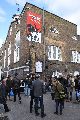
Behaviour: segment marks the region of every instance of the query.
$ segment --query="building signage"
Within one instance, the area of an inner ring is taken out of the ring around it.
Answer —
[[[38,14],[34,13],[30,11],[28,11],[27,14],[27,39],[30,41],[32,41],[41,43],[41,35],[42,21],[42,16]]]
[[[42,72],[42,62],[38,61],[37,63],[36,61],[36,72]]]

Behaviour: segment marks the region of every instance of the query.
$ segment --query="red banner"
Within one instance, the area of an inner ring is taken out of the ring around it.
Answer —
[[[41,35],[42,21],[42,16],[38,14],[34,13],[30,11],[28,11],[27,14],[27,38],[29,41],[33,41],[41,43]]]

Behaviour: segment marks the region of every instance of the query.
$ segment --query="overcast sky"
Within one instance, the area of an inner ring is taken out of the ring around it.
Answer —
[[[54,13],[52,14],[58,15],[58,16],[63,18],[77,25],[77,33],[79,36],[80,32],[80,0],[1,0],[0,3],[0,48],[2,44],[5,41],[9,27],[12,20],[12,16],[16,13],[18,5],[17,7],[16,3],[18,3],[20,8],[20,13],[22,9],[26,2],[28,2],[37,6],[41,8],[45,7],[43,8],[48,11]]]

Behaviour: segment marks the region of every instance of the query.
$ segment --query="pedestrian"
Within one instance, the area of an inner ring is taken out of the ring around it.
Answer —
[[[24,79],[25,86],[24,93],[26,96],[30,96],[30,75],[28,73],[27,76],[25,80]]]
[[[33,104],[34,100],[34,96],[33,85],[32,84],[35,79],[35,74],[33,72],[31,75],[30,82],[31,80],[30,84],[31,82],[30,87],[30,97],[31,95],[30,104],[30,113],[32,113]]]
[[[1,84],[0,82],[0,104],[3,104],[4,106],[5,112],[9,112],[10,111],[7,105],[6,100],[6,92],[5,81],[3,79]]]
[[[9,74],[6,81],[6,98],[8,95],[9,99],[10,100],[11,100],[10,97],[10,92],[12,87],[12,83],[11,76]]]
[[[39,115],[38,108],[38,104],[40,100],[41,115],[42,118],[46,116],[46,114],[44,114],[44,110],[43,97],[43,81],[40,80],[40,75],[38,73],[36,76],[36,80],[34,80],[32,84],[33,86],[34,95],[35,103],[35,115],[38,116]]]
[[[16,102],[16,96],[18,93],[19,103],[21,103],[20,88],[21,83],[20,80],[18,78],[18,74],[16,72],[15,74],[15,78],[14,76],[12,84],[14,96],[14,102]]]
[[[56,79],[53,81],[52,80],[53,88],[55,96],[54,98],[55,98],[56,107],[56,111],[53,113],[58,115],[59,111],[60,108],[60,115],[62,115],[63,105],[64,100],[65,96],[64,89],[63,85]],[[62,93],[64,94],[61,94]],[[61,95],[62,95],[62,96],[61,97]]]
[[[68,101],[72,101],[72,95],[74,84],[73,86],[72,75],[70,73],[67,77],[67,97]]]

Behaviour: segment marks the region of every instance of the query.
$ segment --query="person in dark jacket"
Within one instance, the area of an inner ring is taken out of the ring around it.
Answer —
[[[13,82],[12,87],[13,85],[14,98],[14,103],[16,100],[16,95],[18,94],[19,99],[19,103],[21,103],[20,88],[21,83],[20,80],[18,78],[18,74],[16,72],[14,79],[13,77]]]
[[[10,101],[10,93],[12,85],[12,83],[11,76],[9,74],[6,81],[6,98],[8,95]]]
[[[40,75],[37,74],[36,76],[36,80],[34,80],[32,84],[33,86],[34,95],[35,103],[35,115],[38,116],[39,115],[38,110],[38,104],[40,100],[41,115],[42,118],[46,116],[46,114],[44,114],[44,110],[43,97],[43,81],[40,80]]]
[[[5,83],[3,79],[1,84],[0,82],[0,103],[4,105],[5,112],[9,112],[10,111],[7,105],[6,100],[6,94]]]
[[[55,99],[56,107],[56,111],[53,113],[58,115],[59,111],[60,110],[60,115],[62,115],[63,106],[64,98],[62,98],[60,97],[60,93],[64,91],[64,88],[62,84],[56,79],[54,79],[53,83],[52,81],[53,87],[53,88],[55,95]],[[60,106],[60,109],[59,108]]]
[[[34,97],[34,93],[32,84],[35,79],[35,74],[31,74],[30,82],[31,80],[30,84],[31,82],[30,87],[30,94],[31,98],[30,103],[30,113],[32,113],[33,103]]]

